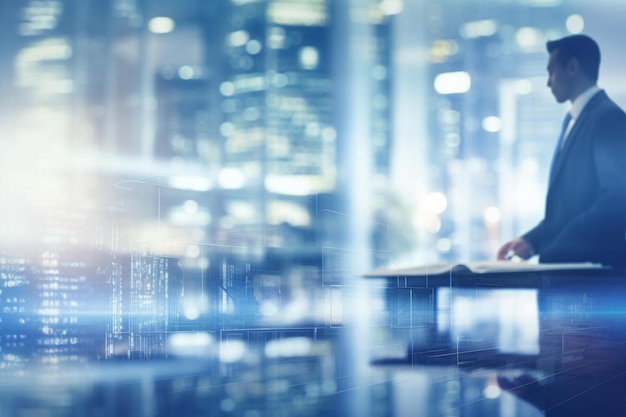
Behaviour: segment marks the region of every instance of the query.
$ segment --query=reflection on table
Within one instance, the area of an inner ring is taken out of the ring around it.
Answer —
[[[626,415],[626,405],[622,392],[626,387],[626,327],[623,320],[626,315],[626,279],[622,273],[605,269],[555,270],[514,273],[505,272],[478,274],[465,270],[425,276],[412,275],[384,276],[383,283],[385,300],[388,306],[387,328],[389,339],[407,348],[405,353],[385,356],[385,352],[377,351],[374,363],[405,363],[414,367],[435,365],[456,366],[468,372],[486,368],[498,372],[518,371],[522,374],[515,377],[499,375],[499,386],[551,416],[589,415],[602,408],[602,415]]]
[[[467,416],[537,417],[546,416],[585,415],[601,410],[603,416],[622,413],[625,364],[624,351],[624,278],[604,272],[595,276],[550,274],[482,277],[419,280],[403,279],[376,281],[364,280],[363,287],[344,287],[346,304],[372,310],[372,321],[363,325],[348,321],[340,326],[230,328],[217,332],[195,330],[167,333],[167,356],[149,360],[124,360],[88,362],[77,364],[25,362],[13,365],[9,352],[4,352],[0,372],[0,416],[156,416],[237,416],[248,417],[275,416]]]

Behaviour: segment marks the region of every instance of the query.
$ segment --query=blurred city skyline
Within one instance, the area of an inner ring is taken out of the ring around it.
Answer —
[[[67,334],[84,335],[89,359],[167,355],[167,333],[183,330],[215,332],[234,327],[273,324],[331,327],[351,320],[343,310],[353,302],[343,288],[373,266],[495,259],[496,246],[531,226],[542,214],[548,163],[564,108],[556,104],[546,86],[546,40],[584,32],[597,39],[604,55],[599,82],[618,103],[626,105],[626,88],[621,80],[626,58],[621,52],[621,27],[626,5],[619,1],[520,0],[516,1],[302,0],[105,0],[6,0],[0,3],[0,116],[5,146],[0,162],[2,285],[1,307],[13,318],[3,320],[2,331],[12,337],[3,351],[19,352],[24,346],[81,344]],[[59,347],[46,351],[50,359],[75,350]],[[84,314],[93,306],[99,318]],[[90,333],[94,322],[102,335]]]

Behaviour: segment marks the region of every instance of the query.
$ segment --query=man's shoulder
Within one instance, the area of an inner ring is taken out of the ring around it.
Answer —
[[[589,104],[590,111],[598,117],[605,118],[605,117],[626,118],[626,113],[622,107],[617,104],[614,100],[612,100],[604,90],[600,90],[592,99]]]
[[[623,111],[623,109],[607,94],[605,90],[601,90],[597,93],[596,97],[601,105],[605,106],[609,108],[617,108]]]
[[[622,139],[626,136],[626,111],[604,93],[590,110],[589,119],[589,128],[604,137],[618,137]]]

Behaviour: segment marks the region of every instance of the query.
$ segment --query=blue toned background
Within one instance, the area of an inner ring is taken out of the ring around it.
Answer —
[[[373,415],[411,415],[396,401],[413,396],[397,379],[406,379],[419,393],[422,415],[436,415],[458,388],[446,372],[389,376],[369,369],[366,361],[380,351],[402,351],[379,331],[389,323],[384,296],[360,277],[373,267],[493,259],[500,244],[526,230],[541,218],[549,161],[565,108],[556,104],[547,87],[545,41],[584,31],[598,41],[604,54],[599,83],[620,105],[626,105],[626,86],[623,82],[626,5],[623,1],[517,0],[0,0],[0,373],[0,416]],[[501,405],[486,404],[477,415],[498,415]],[[534,415],[521,404],[509,416]],[[479,378],[466,386],[494,384]],[[457,415],[475,415],[456,406]]]

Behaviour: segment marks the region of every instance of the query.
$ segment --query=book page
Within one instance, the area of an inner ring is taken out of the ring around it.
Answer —
[[[523,262],[501,261],[476,261],[464,263],[443,263],[421,266],[405,268],[384,268],[372,270],[363,276],[368,277],[420,276],[439,275],[449,273],[454,271],[477,274],[498,273],[530,272],[551,271],[580,270],[601,269],[605,268],[603,265],[594,263],[537,263]]]

